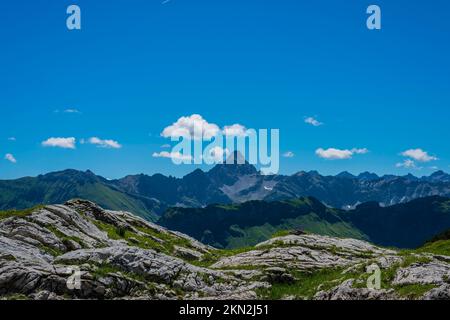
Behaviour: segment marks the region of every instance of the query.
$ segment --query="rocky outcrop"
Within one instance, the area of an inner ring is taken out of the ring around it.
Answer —
[[[254,290],[268,285],[257,281],[246,281],[220,271],[200,267],[190,264],[187,260],[198,260],[212,249],[184,235],[170,231],[125,212],[114,212],[102,209],[89,201],[74,200],[63,205],[47,206],[33,211],[25,216],[19,215],[0,220],[0,295],[5,297],[21,294],[33,299],[88,298],[170,299],[196,297],[255,297]]]
[[[91,202],[80,200],[72,200],[63,205],[52,205],[21,212],[0,213],[0,298],[13,299],[18,297],[32,299],[257,299],[265,298],[278,299],[312,299],[329,300],[340,299],[450,299],[450,257],[428,254],[400,254],[394,250],[380,248],[360,240],[335,238],[308,234],[295,234],[274,238],[249,249],[242,249],[240,253],[214,249],[180,233],[171,231],[126,212],[105,210]],[[380,288],[371,289],[367,284],[373,272],[378,269],[380,277]]]
[[[354,288],[354,279],[350,279],[345,281],[338,286],[328,291],[321,291],[317,293],[314,297],[314,299],[319,300],[390,300],[399,298],[395,293],[393,289],[387,290],[383,289],[377,290],[366,288]]]

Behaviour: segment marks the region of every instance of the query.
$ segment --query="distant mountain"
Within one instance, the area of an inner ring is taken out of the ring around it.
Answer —
[[[377,174],[368,172],[367,171],[358,175],[357,179],[362,180],[371,181],[379,179],[379,176]]]
[[[383,206],[388,206],[400,203],[405,203],[414,199],[436,195],[450,197],[450,182],[446,182],[446,175],[433,178],[428,177],[418,178],[411,175],[402,177],[398,176],[389,175],[377,178],[375,175],[365,173],[355,177],[345,173],[338,176],[324,176],[320,175],[315,172],[303,172],[303,171],[291,176],[283,177],[263,199],[271,201],[276,200],[294,198],[304,196],[314,196],[330,206],[339,208],[350,209],[363,202],[375,201],[379,203]],[[240,200],[236,198],[233,200]]]
[[[219,164],[209,171],[205,172],[199,169],[180,179],[158,175],[150,176],[142,175],[132,176],[110,182],[117,188],[125,192],[157,199],[163,202],[168,206],[201,207],[216,203],[228,204],[257,200],[275,201],[310,196],[317,198],[327,205],[338,208],[351,209],[364,202],[374,201],[378,202],[383,206],[388,206],[400,203],[405,203],[414,199],[436,195],[450,197],[450,181],[447,181],[447,174],[434,174],[429,177],[418,178],[411,175],[401,177],[390,175],[380,177],[373,173],[366,172],[357,176],[344,172],[336,176],[323,176],[316,171],[302,172],[289,176],[280,175],[270,176],[260,174],[255,167],[247,163],[241,164]]]
[[[355,210],[345,212],[340,216],[346,221],[351,222],[354,227],[364,233],[371,242],[384,246],[394,246],[402,248],[415,248],[421,246],[432,237],[450,228],[450,199],[437,196],[417,199],[410,202],[387,207],[381,207],[378,203],[374,202],[366,203],[358,206]]]
[[[422,177],[422,180],[426,181],[439,182],[450,182],[450,175],[440,170],[441,171],[437,171],[428,177]]]
[[[132,175],[116,180],[108,180],[89,171],[85,172],[68,170],[14,180],[0,180],[0,210],[11,209],[22,209],[38,204],[60,203],[76,197],[93,201],[108,209],[119,210],[127,210],[154,221],[170,206],[186,207],[203,207],[213,203],[230,204],[256,200],[277,201],[309,196],[315,197],[328,206],[338,208],[351,209],[364,202],[374,201],[386,206],[407,202],[417,198],[437,195],[450,197],[450,176],[440,170],[428,177],[417,178],[411,175],[401,177],[390,175],[379,177],[375,173],[364,172],[357,176],[344,172],[336,176],[324,176],[315,171],[306,172],[302,171],[290,176],[278,175],[263,175],[252,165],[245,161],[237,162],[239,155],[233,154],[234,160],[231,164],[219,164],[206,172],[198,169],[182,178],[169,177],[159,174],[151,175]]]
[[[354,175],[346,171],[342,172],[335,176],[338,178],[342,178],[351,179],[357,178]]]
[[[252,201],[236,205],[212,205],[205,208],[169,208],[159,221],[161,225],[187,234],[207,244],[219,247],[232,248],[252,245],[268,239],[275,233],[282,230],[302,230],[318,234],[367,240],[378,245],[406,248],[415,248],[421,246],[424,242],[442,231],[450,228],[450,199],[439,197],[430,197],[414,200],[408,203],[395,205],[390,207],[382,207],[376,202],[366,203],[358,206],[355,210],[347,211],[328,208],[319,201],[310,197],[292,200],[271,202],[259,201]]]

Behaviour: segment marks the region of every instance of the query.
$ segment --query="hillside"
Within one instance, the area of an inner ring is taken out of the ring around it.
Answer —
[[[413,200],[407,203],[386,207],[381,207],[376,203],[368,203],[358,206],[355,210],[346,212],[342,214],[343,219],[350,221],[354,226],[365,234],[371,242],[384,246],[393,246],[403,248],[416,248],[422,245],[428,240],[435,235],[442,232],[450,227],[450,199],[436,196]]]
[[[450,275],[450,257],[426,253],[402,252],[380,248],[360,240],[335,238],[316,235],[287,235],[274,238],[255,246],[236,251],[215,249],[204,245],[185,235],[165,229],[126,212],[117,212],[105,210],[91,202],[80,200],[72,200],[63,205],[50,205],[22,211],[0,212],[0,299],[34,299],[39,300],[74,299],[164,299],[315,299],[320,300],[341,299],[345,300],[382,299],[450,299],[450,289],[447,282]],[[368,289],[366,268],[375,262],[382,271],[382,280],[380,289]]]
[[[84,172],[73,170],[66,170],[35,177],[30,177],[14,180],[0,180],[0,210],[17,209],[23,209],[42,204],[62,203],[73,198],[79,198],[88,199],[97,203],[109,209],[116,210],[127,210],[132,212],[151,221],[156,219],[156,213],[162,211],[161,204],[156,200],[137,195],[124,192],[119,190],[109,183],[109,181],[88,171]]]
[[[422,252],[430,252],[435,254],[446,255],[450,256],[450,229],[449,229],[435,236],[430,240],[425,243],[419,250]]]
[[[275,232],[296,229],[300,229],[319,234],[363,239],[366,237],[351,225],[339,217],[340,210],[328,208],[314,198],[309,197],[294,200],[269,202],[261,201],[251,201],[234,205],[211,205],[205,208],[169,208],[161,218],[158,223],[168,228],[188,234],[202,242],[221,248],[232,248],[250,246],[269,239]]]
[[[255,244],[268,239],[277,231],[298,229],[318,234],[369,240],[378,245],[405,248],[417,248],[433,236],[450,227],[450,199],[440,197],[431,197],[414,200],[408,203],[395,205],[390,207],[382,207],[376,203],[368,203],[360,205],[354,210],[347,211],[328,208],[319,201],[310,197],[293,200],[268,202],[262,201],[252,201],[235,205],[212,205],[205,208],[169,208],[159,221],[161,225],[188,234],[201,241],[217,247],[236,248]]]

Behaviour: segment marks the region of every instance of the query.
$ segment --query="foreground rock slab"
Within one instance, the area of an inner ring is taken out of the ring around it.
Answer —
[[[364,241],[307,234],[278,237],[236,254],[207,246],[181,233],[171,231],[126,212],[106,210],[89,201],[73,200],[61,205],[52,205],[0,216],[0,299],[123,299],[309,299],[332,300],[389,299],[425,299],[430,300],[450,298],[450,257],[427,254],[402,254],[396,251],[377,247]],[[367,269],[379,271],[381,288],[371,290],[367,284],[373,274]]]

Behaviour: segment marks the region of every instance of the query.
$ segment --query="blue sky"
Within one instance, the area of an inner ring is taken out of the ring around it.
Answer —
[[[158,172],[179,176],[194,170],[194,166],[175,166],[169,159],[152,157],[168,140],[160,136],[163,129],[181,117],[196,114],[221,127],[238,123],[248,128],[280,128],[281,153],[292,152],[294,156],[281,158],[281,173],[292,173],[302,170],[316,170],[325,174],[334,174],[344,170],[356,173],[368,170],[382,174],[386,173],[426,175],[438,168],[448,172],[450,163],[449,133],[450,105],[450,57],[448,16],[450,5],[449,1],[373,1],[223,0],[152,0],[104,1],[71,0],[9,1],[0,3],[0,112],[0,178],[7,179],[69,168],[88,169],[112,179],[128,174]],[[382,31],[369,31],[366,27],[366,7],[377,3],[382,9]],[[66,8],[71,4],[79,4],[82,14],[82,31],[68,31],[66,27]],[[357,147],[369,151],[336,161],[317,156],[320,147],[329,156],[334,148],[346,153]],[[76,138],[76,149],[43,146],[42,142],[53,137]],[[104,139],[116,141],[122,148],[106,148]],[[310,116],[323,124],[318,127],[304,122]],[[92,136],[101,139],[97,144],[87,143]],[[63,112],[71,109],[79,112]]]

